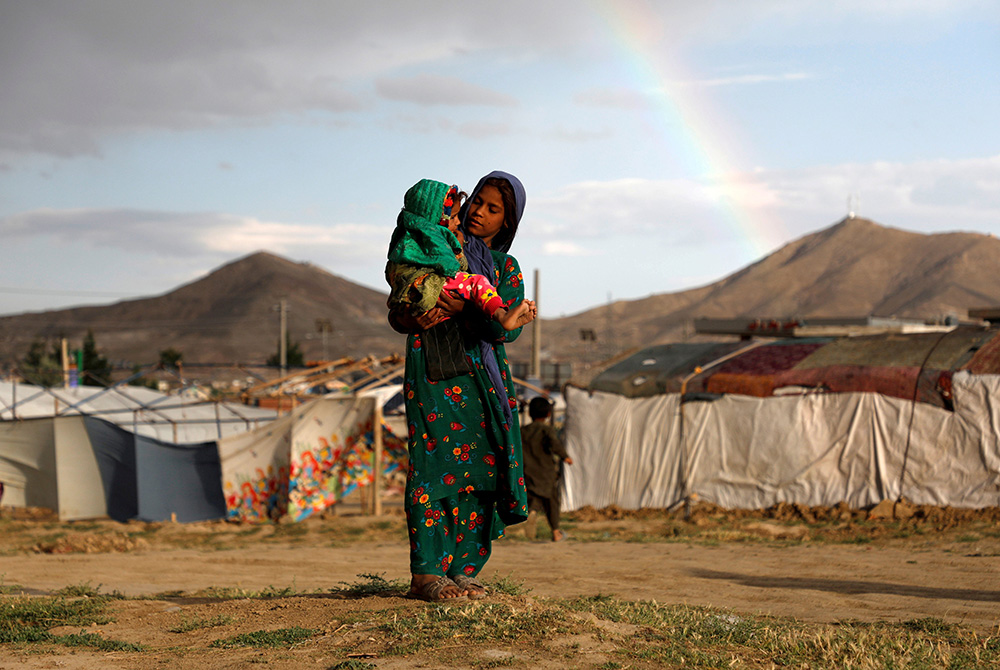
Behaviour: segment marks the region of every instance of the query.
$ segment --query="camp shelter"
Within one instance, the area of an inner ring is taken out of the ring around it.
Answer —
[[[0,480],[4,485],[3,506],[33,506],[51,508],[64,520],[109,516],[122,521],[129,519],[191,521],[225,516],[216,443],[217,436],[246,431],[248,427],[273,420],[274,412],[235,404],[197,402],[141,388],[106,388],[84,387],[51,389],[0,381]]]
[[[405,444],[381,418],[383,398],[376,394],[351,394],[321,398],[296,407],[292,412],[263,427],[240,435],[231,436],[218,441],[228,518],[251,521],[260,521],[285,517],[296,522],[333,506],[358,487],[373,483],[379,470],[383,474],[405,471],[407,459]],[[380,451],[381,455],[376,469],[375,453]]]
[[[975,508],[1000,505],[1000,329],[962,327],[936,333],[892,334],[865,337],[666,345],[641,351],[599,374],[587,388],[567,387],[566,443],[575,463],[565,470],[565,509],[606,506],[667,508],[695,498],[732,508],[760,508],[783,502],[825,506],[845,502],[857,508],[900,497],[919,503]]]

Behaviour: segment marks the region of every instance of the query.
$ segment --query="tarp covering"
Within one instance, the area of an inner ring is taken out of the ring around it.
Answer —
[[[608,368],[591,382],[589,389],[637,397],[684,391],[693,394],[734,394],[761,397],[813,390],[831,393],[871,392],[952,409],[951,377],[958,370],[968,370],[977,374],[1000,374],[1000,329],[975,326],[964,326],[941,332],[877,335],[835,338],[808,338],[770,341],[715,343],[686,343],[649,347]]]
[[[131,433],[100,419],[86,417],[85,423],[100,470],[107,506],[107,515],[121,522],[135,518],[146,521],[173,520],[187,522],[226,518],[226,507],[222,492],[220,462],[215,442],[178,445]]]
[[[359,486],[372,482],[372,455],[375,397],[324,398],[297,408],[290,414],[260,429],[219,441],[223,486],[229,518],[256,521],[288,515],[292,520],[300,520],[332,506]],[[405,467],[407,457],[404,443],[383,423],[383,473],[390,473]]]
[[[565,469],[564,509],[607,506],[669,508],[691,495],[726,507],[752,509],[783,502],[830,506],[842,501],[859,508],[902,496],[916,503],[975,508],[1000,505],[1000,375],[975,375],[963,370],[952,377],[954,412],[923,403],[871,393],[814,394],[767,398],[727,395],[710,402],[684,402],[677,393],[640,398],[567,387],[566,443],[575,465]]]
[[[81,416],[52,419],[35,419],[16,422],[0,422],[0,480],[4,485],[3,505],[8,506],[32,506],[49,508],[57,511],[61,519],[91,518],[105,515],[105,501],[101,488],[98,467]]]

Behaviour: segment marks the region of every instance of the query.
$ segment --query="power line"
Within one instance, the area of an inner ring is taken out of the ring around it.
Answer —
[[[102,297],[131,297],[136,294],[130,293],[103,291],[79,290],[55,289],[45,289],[20,287],[0,286],[0,293],[5,293],[19,295],[25,294],[40,295],[56,295],[79,296]]]

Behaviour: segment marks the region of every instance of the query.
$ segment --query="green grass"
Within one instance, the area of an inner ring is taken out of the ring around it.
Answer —
[[[74,647],[90,647],[105,651],[144,651],[143,646],[104,638],[96,634],[83,631],[77,634],[55,635],[49,629],[61,626],[86,626],[103,624],[112,621],[105,611],[110,596],[75,598],[61,596],[33,598],[21,597],[0,600],[0,644],[55,644]]]
[[[260,590],[250,590],[237,587],[210,587],[193,594],[202,597],[224,600],[231,599],[269,599],[301,595],[301,591],[297,590],[294,585],[281,588],[270,585]]]
[[[564,610],[546,605],[479,601],[464,606],[440,605],[432,606],[412,612],[395,613],[391,621],[383,621],[375,626],[386,644],[383,655],[406,655],[440,647],[459,638],[470,643],[509,644],[528,645],[538,643],[547,636],[562,634],[581,627],[580,623],[572,621]]]
[[[402,579],[386,580],[381,573],[373,574],[364,573],[356,575],[363,581],[350,583],[341,581],[339,585],[328,590],[332,593],[355,598],[377,595],[386,595],[397,594],[408,589],[408,582]]]
[[[222,648],[227,649],[243,647],[266,648],[288,647],[306,640],[315,635],[318,631],[299,627],[292,627],[274,630],[258,631],[237,635],[214,641],[210,646],[214,648]]]
[[[623,601],[603,596],[566,600],[563,605],[573,611],[589,613],[601,619],[636,627],[636,633],[617,640],[619,647],[617,654],[631,661],[696,668],[757,667],[807,667],[814,670],[829,669],[875,670],[882,668],[1000,668],[1000,645],[992,638],[982,639],[975,633],[937,619],[929,618],[893,623],[842,622],[834,625],[809,625],[792,620],[761,616],[749,616],[718,609]]]
[[[504,576],[498,575],[482,580],[492,593],[513,596],[520,596],[528,594],[532,589],[526,586],[523,581],[516,580],[512,574]]]

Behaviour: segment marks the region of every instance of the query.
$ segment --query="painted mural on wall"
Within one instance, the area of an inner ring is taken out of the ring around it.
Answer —
[[[224,490],[230,519],[261,521],[286,516],[295,522],[331,507],[360,487],[370,485],[373,479],[372,464],[374,441],[374,401],[371,397],[315,401],[274,422],[267,434],[257,430],[259,440],[249,437],[238,443],[235,438],[220,442],[220,456],[223,462]],[[407,458],[405,443],[383,423],[383,475],[391,479],[395,473],[405,473]]]

